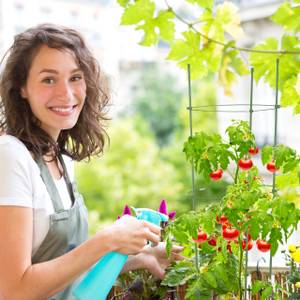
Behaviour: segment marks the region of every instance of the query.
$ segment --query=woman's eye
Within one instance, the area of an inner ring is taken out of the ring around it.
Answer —
[[[45,78],[41,81],[44,83],[48,84],[52,84],[56,81],[52,78]]]
[[[71,81],[78,81],[82,79],[82,75],[75,75],[71,77]]]

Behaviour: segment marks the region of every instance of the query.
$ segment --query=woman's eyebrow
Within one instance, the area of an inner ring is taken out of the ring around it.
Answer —
[[[53,69],[42,69],[39,73],[39,74],[44,73],[48,73],[59,74],[59,72],[57,70]],[[77,69],[73,69],[70,73],[82,72],[83,71],[79,68],[75,68]]]

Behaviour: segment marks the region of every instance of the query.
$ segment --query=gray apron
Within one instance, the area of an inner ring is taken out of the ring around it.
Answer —
[[[82,197],[77,191],[75,183],[71,183],[62,157],[58,157],[63,168],[63,174],[72,202],[72,206],[69,210],[64,209],[61,199],[49,170],[41,157],[35,160],[40,168],[42,178],[45,184],[53,204],[54,212],[50,217],[49,231],[37,251],[32,258],[32,263],[34,264],[50,260],[60,256],[75,248],[86,240],[88,236],[87,210]],[[52,296],[49,300],[76,300],[71,293],[73,287],[79,283],[83,275],[81,275],[77,280],[56,295]]]

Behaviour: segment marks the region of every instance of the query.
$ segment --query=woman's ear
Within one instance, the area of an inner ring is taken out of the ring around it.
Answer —
[[[25,99],[28,98],[28,95],[26,87],[23,86],[22,88],[21,86],[20,93],[23,99],[24,97]]]

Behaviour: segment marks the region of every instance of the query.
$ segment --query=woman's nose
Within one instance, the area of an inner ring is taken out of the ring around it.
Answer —
[[[63,100],[70,100],[72,97],[72,89],[69,83],[64,81],[61,81],[56,87],[56,96],[62,99]]]

